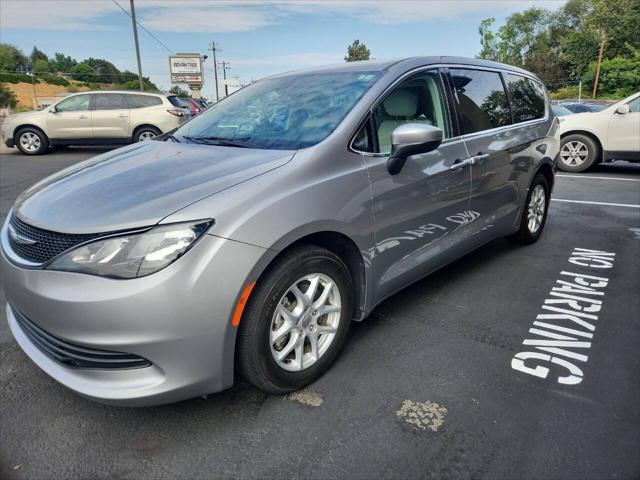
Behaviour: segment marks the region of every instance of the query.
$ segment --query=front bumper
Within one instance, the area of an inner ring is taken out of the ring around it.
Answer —
[[[5,121],[0,124],[0,140],[9,148],[13,148],[15,145],[13,135],[13,124],[9,123]]]
[[[0,266],[8,303],[5,311],[13,336],[26,354],[51,377],[80,394],[105,403],[127,406],[143,406],[173,402],[229,388],[233,382],[233,359],[236,330],[231,325],[231,317],[239,295],[266,251],[261,248],[206,234],[186,255],[165,269],[143,278],[128,280],[119,280],[75,273],[23,268],[12,263],[2,250]],[[149,360],[151,367],[125,369],[73,368],[56,361],[35,344],[21,327],[14,314],[13,308],[43,330],[61,340],[86,348],[129,353]]]

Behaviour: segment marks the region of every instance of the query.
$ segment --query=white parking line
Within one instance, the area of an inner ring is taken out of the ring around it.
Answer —
[[[555,202],[575,203],[580,204],[602,205],[605,206],[628,207],[626,208],[640,208],[640,205],[634,204],[609,203],[605,202],[585,201],[576,200],[562,199],[552,198],[551,200]]]
[[[576,175],[560,174],[556,174],[556,177],[576,178],[585,179],[589,179],[612,180],[626,181],[635,182],[640,182],[640,179],[625,178],[615,177],[591,176],[587,175]]]

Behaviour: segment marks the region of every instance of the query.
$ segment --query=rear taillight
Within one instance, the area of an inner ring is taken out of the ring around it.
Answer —
[[[175,116],[181,117],[185,116],[185,112],[183,110],[173,109],[168,109],[167,112]]]

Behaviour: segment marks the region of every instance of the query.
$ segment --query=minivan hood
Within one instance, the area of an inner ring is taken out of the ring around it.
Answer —
[[[147,141],[111,151],[70,167],[37,183],[19,196],[13,210],[23,221],[44,229],[67,233],[93,233],[114,231],[153,225],[168,215],[190,204],[285,164],[293,157],[295,151],[266,150],[157,141]],[[201,218],[214,217],[216,212],[205,212]]]

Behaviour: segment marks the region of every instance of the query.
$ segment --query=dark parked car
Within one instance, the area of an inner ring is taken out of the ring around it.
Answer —
[[[573,113],[597,112],[605,109],[608,105],[597,104],[585,103],[569,103],[565,104],[561,104],[561,106],[569,110]]]

